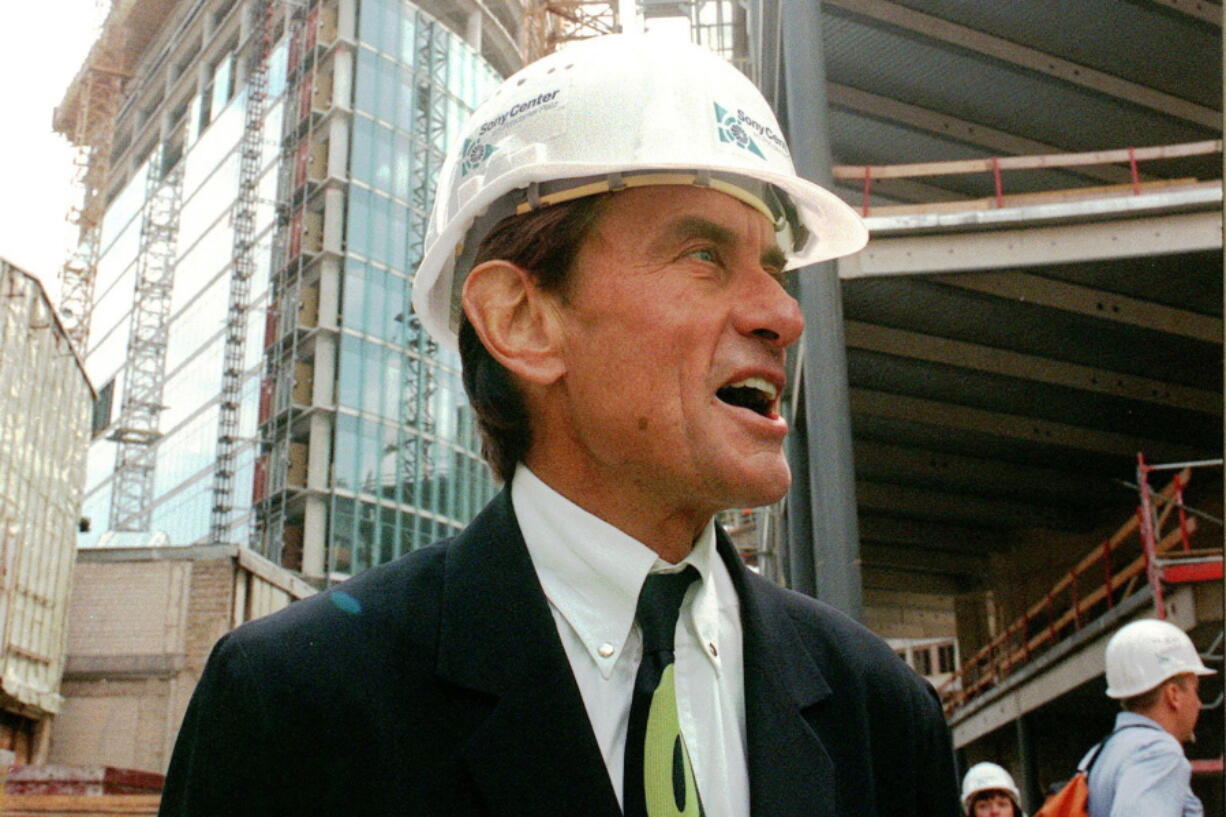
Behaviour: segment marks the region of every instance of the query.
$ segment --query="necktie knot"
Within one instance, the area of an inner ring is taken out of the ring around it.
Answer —
[[[691,564],[678,573],[653,573],[648,575],[642,587],[636,609],[636,617],[642,629],[644,652],[673,651],[675,630],[681,604],[689,585],[700,576]]]

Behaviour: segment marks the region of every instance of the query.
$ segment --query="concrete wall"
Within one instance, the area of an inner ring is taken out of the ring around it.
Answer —
[[[67,666],[63,682],[64,707],[52,730],[49,762],[67,765],[101,765],[165,772],[184,711],[215,641],[239,622],[270,612],[314,591],[308,584],[249,552],[227,547],[188,547],[82,551],[79,556],[69,619]]]
[[[864,592],[864,624],[885,639],[903,638],[910,639],[947,637],[955,634],[954,598],[950,596],[866,588]]]

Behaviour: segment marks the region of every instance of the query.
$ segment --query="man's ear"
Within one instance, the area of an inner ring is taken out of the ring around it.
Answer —
[[[509,371],[532,384],[549,385],[561,377],[566,369],[555,342],[557,335],[553,309],[555,296],[541,290],[530,272],[508,261],[492,260],[478,265],[469,273],[463,288],[462,305],[468,319],[486,349]]]
[[[1175,677],[1164,682],[1163,695],[1164,701],[1171,710],[1176,710],[1178,709],[1184,695],[1184,680],[1178,677]]]

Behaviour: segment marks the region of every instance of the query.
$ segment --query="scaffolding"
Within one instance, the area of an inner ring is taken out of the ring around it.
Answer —
[[[1159,464],[1147,463],[1143,454],[1137,453],[1137,489],[1141,498],[1137,513],[1146,560],[1146,576],[1153,595],[1156,616],[1161,619],[1167,618],[1165,585],[1207,581],[1223,581],[1223,552],[1219,550],[1194,551],[1190,545],[1190,535],[1195,526],[1191,513],[1222,526],[1222,521],[1184,505],[1183,491],[1190,469],[1209,467],[1218,469],[1224,464],[1221,459]],[[1160,527],[1167,514],[1156,510],[1154,494],[1149,485],[1150,473],[1178,470],[1171,482],[1172,504],[1178,510],[1176,527],[1182,546],[1180,550],[1163,549],[1162,544],[1165,540]]]
[[[111,497],[110,529],[121,531],[149,531],[157,451],[155,446],[160,438],[159,417],[163,404],[168,325],[173,285],[182,188],[182,173],[176,152],[164,141],[147,163],[144,211],[141,224],[134,302],[131,315],[122,401],[118,421],[110,439],[117,442],[114,485]]]
[[[95,7],[108,9],[98,38],[53,116],[53,128],[74,146],[74,184],[80,194],[80,203],[69,208],[67,220],[77,228],[77,242],[61,270],[61,315],[69,338],[83,355],[89,335],[97,266],[101,253],[101,223],[106,210],[114,149],[115,126],[125,99],[125,86],[141,58],[183,0],[96,0]]]
[[[413,130],[419,135],[421,147],[411,192],[409,266],[417,266],[424,253],[424,240],[433,199],[435,181],[447,149],[446,132],[448,99],[445,91],[448,60],[446,32],[436,23],[423,21],[415,31],[416,77]],[[401,382],[397,440],[399,456],[398,471],[402,480],[417,478],[419,492],[433,475],[436,424],[434,411],[437,377],[438,346],[407,306],[402,315],[410,315],[404,323],[404,358],[401,365]],[[420,497],[406,497],[404,502],[421,506]]]
[[[525,5],[525,14],[521,31],[521,50],[525,56],[525,64],[530,63],[554,51],[563,43],[621,31],[617,3],[600,0],[530,0]]]
[[[335,21],[330,21],[326,36],[321,37],[322,6],[317,3],[286,6],[285,31],[288,46],[284,117],[280,143],[277,191],[277,210],[264,338],[264,359],[257,418],[261,451],[256,463],[252,492],[255,515],[249,545],[271,561],[294,570],[302,569],[302,528],[290,522],[291,503],[307,486],[307,447],[299,419],[311,409],[314,366],[304,358],[308,355],[308,334],[317,327],[317,288],[305,283],[322,251],[322,216],[318,195],[327,166],[327,144],[316,139],[316,130],[331,105],[330,81],[318,82],[319,61],[335,37]]]
[[[124,82],[129,77],[124,28],[106,25],[74,86],[76,99],[56,110],[55,128],[67,136],[74,147],[73,166],[73,184],[80,194],[80,204],[70,208],[67,218],[77,229],[77,243],[61,270],[61,313],[69,340],[84,355],[89,334],[96,270],[100,255],[101,222],[106,208],[106,188],[109,177],[115,122],[122,99]]]
[[[948,715],[991,690],[1069,637],[1085,629],[1148,585],[1157,618],[1165,618],[1165,585],[1222,580],[1222,549],[1193,549],[1192,540],[1203,520],[1220,528],[1223,521],[1185,504],[1184,492],[1196,467],[1221,467],[1222,460],[1150,465],[1138,454],[1138,504],[1135,511],[1113,534],[1092,549],[1050,587],[1042,598],[1025,607],[1024,612],[962,663],[957,672],[939,688]],[[1178,471],[1167,485],[1157,492],[1148,488],[1149,473],[1172,470]],[[1172,515],[1176,521],[1168,530]]]
[[[214,543],[227,543],[234,507],[234,486],[237,455],[241,442],[239,437],[248,312],[251,293],[251,282],[257,270],[257,218],[258,190],[262,167],[265,115],[268,90],[269,57],[276,37],[277,4],[269,0],[255,0],[252,16],[255,26],[249,46],[244,128],[240,144],[240,166],[237,197],[233,213],[232,267],[224,343],[222,384],[213,485],[213,501],[209,540]]]

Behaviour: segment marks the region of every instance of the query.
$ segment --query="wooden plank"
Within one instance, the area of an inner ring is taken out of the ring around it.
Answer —
[[[136,815],[157,815],[161,795],[155,794],[137,794],[133,795],[5,795],[0,802],[0,814],[4,817],[46,817],[50,814],[77,817],[90,817],[119,814]]]
[[[1048,204],[1130,196],[1138,195],[1131,184],[1075,188],[1029,193],[1003,195],[1000,204],[992,197],[951,201],[947,200],[895,205],[870,206],[867,215],[875,217],[929,213],[956,213]],[[1202,182],[1193,178],[1184,178],[1141,183],[1138,189],[1143,193],[1168,191],[1179,188],[1195,189],[1206,186],[1220,186],[1219,182]]]
[[[835,179],[863,180],[867,168],[871,179],[890,179],[994,172],[994,160],[1001,171],[1067,168],[1128,163],[1132,157],[1138,162],[1222,153],[1222,140],[1210,140],[1197,142],[1135,148],[1130,156],[1128,149],[1116,149],[1079,153],[1009,156],[990,158],[882,165],[839,165],[832,168]]]

